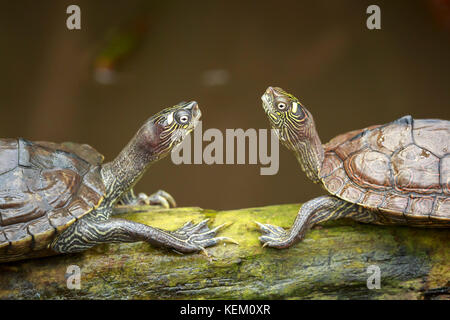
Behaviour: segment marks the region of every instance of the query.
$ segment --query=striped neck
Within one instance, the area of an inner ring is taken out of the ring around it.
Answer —
[[[106,189],[106,199],[110,205],[115,203],[138,182],[149,166],[163,156],[160,150],[157,142],[159,138],[155,136],[153,140],[149,138],[148,129],[143,126],[114,160],[102,166],[101,172]]]
[[[300,164],[302,169],[306,174],[309,179],[316,183],[320,182],[320,170],[324,157],[324,150],[319,137],[314,127],[312,129],[311,135],[307,139],[303,139],[303,141],[296,141],[295,146],[293,150],[297,159]]]

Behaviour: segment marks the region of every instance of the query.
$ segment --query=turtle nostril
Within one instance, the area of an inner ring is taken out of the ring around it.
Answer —
[[[196,118],[197,117],[202,114],[201,113],[198,104],[196,101],[191,101],[183,108],[188,111],[189,111],[192,116],[192,117]]]
[[[198,109],[198,105],[196,101],[192,101],[190,102],[185,106],[183,107],[188,110],[193,110],[196,106]]]

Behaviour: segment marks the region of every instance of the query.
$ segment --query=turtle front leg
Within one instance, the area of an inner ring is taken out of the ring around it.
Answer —
[[[145,241],[155,246],[170,248],[183,253],[188,253],[202,251],[206,248],[217,244],[221,241],[235,242],[231,239],[226,237],[216,237],[217,232],[223,225],[218,226],[211,230],[207,225],[207,219],[197,224],[193,224],[189,222],[179,229],[174,231],[168,231],[146,225],[123,219],[111,219],[101,221],[87,217],[77,221],[57,237],[50,247],[58,253],[65,253],[80,252],[102,243],[112,243]]]
[[[135,195],[133,189],[131,189],[126,193],[125,193],[119,201],[120,204],[129,205],[149,205],[160,206],[164,208],[171,208],[176,207],[176,203],[173,197],[168,193],[162,190],[158,190],[158,191],[148,196],[144,193],[139,193],[138,196]]]
[[[262,224],[257,222],[263,235],[258,238],[264,244],[262,245],[280,249],[289,247],[300,241],[304,236],[307,230],[316,224],[327,221],[347,217],[362,222],[370,223],[374,222],[378,219],[376,214],[371,211],[352,203],[347,202],[334,196],[322,196],[313,199],[303,204],[298,213],[293,225],[288,231],[280,227],[267,224]]]

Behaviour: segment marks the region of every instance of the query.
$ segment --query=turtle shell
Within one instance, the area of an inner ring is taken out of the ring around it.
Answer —
[[[48,246],[57,234],[64,230],[77,219],[85,215],[100,204],[105,195],[105,188],[100,175],[100,165],[103,160],[103,156],[89,146],[72,143],[31,142],[20,138],[18,139],[0,139],[0,261],[7,261],[26,256],[36,256],[39,251],[47,250]]]
[[[425,226],[429,224],[450,224],[450,121],[440,120],[415,120],[410,116],[405,116],[391,123],[354,131],[338,136],[324,146],[325,155],[320,174],[323,183],[328,192],[350,202],[358,204],[371,209],[376,209],[390,222]]]

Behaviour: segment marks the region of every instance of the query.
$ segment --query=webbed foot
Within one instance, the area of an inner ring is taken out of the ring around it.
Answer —
[[[225,224],[220,225],[212,229],[207,226],[208,219],[206,219],[197,224],[194,224],[190,221],[185,224],[180,228],[174,231],[167,232],[171,235],[184,243],[183,248],[183,252],[190,252],[201,251],[207,255],[205,248],[215,245],[222,241],[238,244],[236,241],[228,237],[216,237],[217,231],[225,226]]]
[[[269,224],[263,224],[255,221],[258,225],[262,234],[259,238],[264,247],[268,246],[269,247],[281,249],[282,248],[286,248],[290,246],[292,241],[290,235],[290,233],[285,230],[281,227]]]

